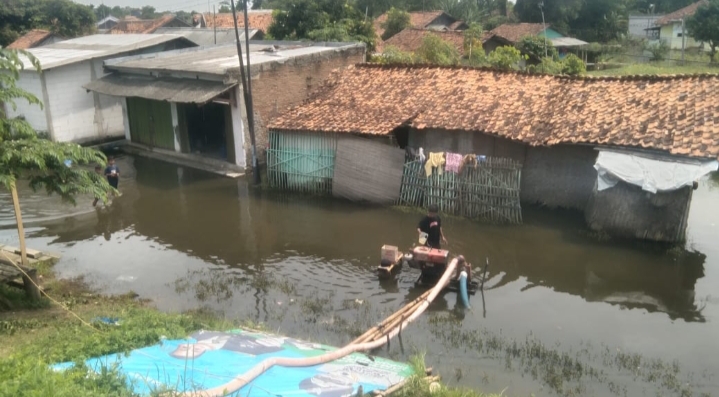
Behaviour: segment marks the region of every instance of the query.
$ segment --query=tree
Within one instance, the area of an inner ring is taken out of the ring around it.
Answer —
[[[517,0],[514,7],[514,11],[521,22],[525,22],[542,23],[542,9],[544,12],[544,19],[549,26],[549,24],[561,30],[565,29],[569,26],[569,22],[575,20],[585,2],[584,0],[551,0],[546,1],[542,0]],[[539,8],[540,3],[544,6]]]
[[[527,60],[527,56],[523,56],[517,48],[510,46],[503,46],[497,48],[488,55],[488,61],[491,66],[498,69],[507,70],[515,70],[519,69],[521,60]]]
[[[0,47],[6,46],[23,34],[32,29],[47,29],[66,37],[70,38],[85,35],[91,33],[95,30],[95,15],[91,7],[75,3],[69,0],[15,0],[13,1],[3,1],[0,7]]]
[[[547,40],[543,37],[533,36],[525,36],[515,45],[520,52],[524,55],[526,55],[535,60],[542,60],[545,56],[545,44],[546,46],[546,56],[552,59],[556,59],[558,55],[557,49],[552,45],[551,41]]]
[[[716,63],[717,46],[719,45],[719,0],[710,0],[707,4],[700,6],[695,14],[685,22],[689,35],[697,41],[706,42],[710,47],[710,55],[711,63]]]
[[[220,13],[231,13],[231,9],[229,1],[222,1],[219,3],[220,7],[218,11]]]
[[[12,195],[20,240],[22,264],[27,266],[28,260],[25,252],[24,233],[16,186],[19,180],[28,180],[30,185],[35,190],[43,187],[48,194],[55,193],[63,199],[74,203],[74,197],[80,194],[90,194],[104,199],[111,188],[102,176],[83,166],[93,164],[105,165],[105,157],[101,152],[70,143],[56,143],[40,138],[27,121],[20,118],[10,118],[0,106],[0,186],[10,191]],[[0,49],[0,102],[5,104],[6,108],[16,109],[18,101],[26,101],[32,105],[42,106],[40,100],[17,85],[17,81],[24,66],[23,58],[30,61],[39,72],[40,65],[30,54],[6,49]]]
[[[143,6],[141,10],[141,13],[140,18],[143,19],[152,19],[156,18],[156,11],[155,7],[151,6]]]
[[[486,58],[483,47],[482,38],[484,33],[481,25],[473,23],[463,33],[463,49],[469,65],[476,66],[482,65],[486,62]]]
[[[586,65],[577,55],[569,53],[562,61],[562,73],[569,75],[583,75],[586,71]]]
[[[383,49],[383,54],[373,55],[370,61],[374,63],[385,64],[412,64],[416,62],[416,57],[412,53],[399,50],[397,47],[392,46],[388,46]]]
[[[335,0],[286,0],[281,5],[281,9],[275,9],[273,21],[268,30],[268,36],[278,40],[290,39],[291,40],[312,39],[312,37],[344,37],[349,40],[361,41],[367,44],[370,51],[374,48],[375,33],[372,24],[364,21],[364,16],[356,9],[352,0],[339,1]]]
[[[104,4],[100,4],[102,5],[98,6],[93,10],[97,20],[99,21],[111,15],[112,13],[112,9]]]
[[[649,51],[652,55],[650,60],[656,62],[663,61],[668,55],[670,51],[670,47],[667,43],[663,41],[656,42],[658,43],[649,44],[645,46],[645,50]]]
[[[410,15],[408,12],[397,9],[393,7],[387,12],[387,19],[381,24],[381,28],[386,29],[382,35],[382,40],[386,40],[400,32],[405,29],[411,26]]]
[[[460,57],[459,53],[453,45],[443,40],[435,34],[430,33],[424,37],[422,43],[415,53],[415,56],[421,60],[421,62],[426,63],[440,65],[459,65]]]

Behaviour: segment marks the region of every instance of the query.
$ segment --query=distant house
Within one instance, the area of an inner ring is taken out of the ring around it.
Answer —
[[[35,29],[30,31],[7,46],[10,49],[27,49],[39,47],[64,40],[64,38],[56,34],[46,30]]]
[[[234,29],[234,21],[232,13],[218,13],[216,14],[206,13],[204,14],[197,14],[193,15],[193,26],[199,28],[223,28]],[[269,28],[273,21],[273,10],[250,10],[247,16],[250,29],[258,30],[260,35],[254,38],[259,39],[267,33]],[[238,28],[244,28],[244,13],[238,13],[237,18]]]
[[[571,50],[576,50],[589,43],[577,39],[565,36],[549,26],[538,23],[515,23],[511,24],[504,24],[497,27],[490,32],[494,35],[485,43],[485,50],[488,53],[501,46],[514,45],[520,41],[523,37],[530,36],[546,37],[561,53]]]
[[[185,22],[173,15],[165,15],[155,19],[147,20],[143,20],[135,18],[126,18],[118,21],[116,25],[110,29],[108,33],[113,34],[146,34],[153,33],[158,29],[164,27],[191,27],[191,24]]]
[[[456,48],[460,55],[464,56],[464,33],[461,31],[435,31],[424,29],[408,28],[393,36],[383,43],[383,50],[391,46],[405,52],[414,52],[418,50],[427,35],[434,34],[444,41]],[[490,39],[493,35],[489,32],[485,32],[482,38],[483,43]]]
[[[703,43],[699,42],[688,36],[684,37],[688,33],[684,24],[686,19],[694,15],[700,6],[706,4],[707,0],[702,0],[666,15],[656,20],[655,25],[647,30],[652,37],[657,38],[669,45],[671,49],[694,48],[704,48]]]
[[[101,63],[108,58],[126,55],[143,54],[193,46],[193,44],[181,37],[173,35],[115,35],[99,34],[64,41],[37,48],[31,48],[27,50],[38,60],[42,68],[42,73],[38,73],[26,58],[25,67],[17,83],[19,87],[31,93],[42,101],[42,107],[19,101],[15,109],[11,108],[5,109],[10,117],[24,117],[36,131],[47,133],[51,140],[58,142],[75,142],[80,143],[100,141],[124,135],[122,102],[110,96],[89,93],[81,86],[105,75]]]
[[[96,27],[97,25],[98,32],[105,32],[111,29],[117,25],[120,20],[120,19],[111,15],[110,15],[97,22]]]
[[[179,35],[199,46],[206,46],[221,45],[231,43],[235,43],[235,32],[234,28],[200,28],[188,27],[170,28],[162,27],[152,32],[155,34],[170,34]],[[249,29],[249,35],[250,39],[262,39],[263,35],[259,30],[253,29]],[[245,41],[245,34],[244,29],[240,29],[239,36],[241,41]]]
[[[643,39],[658,39],[659,31],[652,29],[655,25],[656,21],[662,18],[665,15],[630,15],[628,21],[628,36]]]
[[[421,12],[410,12],[410,28],[419,29],[424,29],[438,31],[450,31],[467,29],[468,25],[463,21],[457,19],[442,11],[425,11]],[[377,51],[380,52],[383,46],[383,41],[381,38],[385,30],[382,26],[387,20],[387,12],[374,19],[374,28],[377,35],[376,43]]]

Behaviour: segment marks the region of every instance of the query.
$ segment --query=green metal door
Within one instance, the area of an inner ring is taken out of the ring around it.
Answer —
[[[153,147],[174,150],[174,133],[173,133],[170,103],[140,98],[128,98],[127,101],[129,123],[130,123],[131,140],[135,142]]]

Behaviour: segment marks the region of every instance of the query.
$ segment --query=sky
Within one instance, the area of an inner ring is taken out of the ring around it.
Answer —
[[[139,8],[146,5],[150,5],[156,8],[157,11],[178,11],[182,10],[186,11],[190,11],[194,10],[199,11],[206,12],[211,9],[213,5],[219,8],[219,3],[223,0],[136,0],[74,0],[75,2],[88,5],[92,4],[97,6],[103,3],[109,7],[120,6],[122,7],[127,6]]]

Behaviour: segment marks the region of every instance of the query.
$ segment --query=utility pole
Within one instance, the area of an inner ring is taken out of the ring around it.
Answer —
[[[214,4],[213,7],[213,22],[214,40],[214,44],[217,45],[217,30],[216,13],[216,9]]]
[[[685,23],[684,18],[681,19],[682,37],[682,47],[681,56],[682,66],[686,65],[685,64]]]
[[[248,4],[248,0],[243,0],[244,8],[245,40],[246,45],[247,69],[247,80],[248,102],[248,122],[251,133],[253,157],[253,177],[255,184],[259,185],[261,181],[258,159],[257,159],[255,138],[254,123],[254,112],[252,92],[251,77],[250,50],[249,37]]]
[[[253,116],[252,110],[249,106],[249,101],[250,101],[248,89],[247,80],[245,73],[244,62],[242,55],[242,47],[240,39],[236,13],[235,0],[230,0],[231,9],[233,16],[237,50],[240,68],[241,82],[243,90],[243,94],[249,126],[249,133],[251,142],[252,162],[255,181],[257,182],[259,178],[256,168],[257,162],[255,137],[254,133]]]
[[[545,59],[548,55],[547,44],[547,39],[546,35],[547,35],[546,29],[545,16],[544,18],[543,8],[544,4],[543,1],[538,4],[542,16],[543,26],[544,45],[545,55]]]

